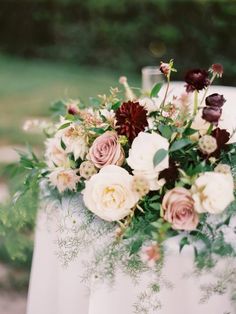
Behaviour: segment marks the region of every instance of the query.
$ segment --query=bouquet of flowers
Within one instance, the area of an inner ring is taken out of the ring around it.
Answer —
[[[139,91],[135,93],[124,76],[119,79],[124,89],[124,94],[117,88],[110,88],[110,95],[100,95],[93,100],[93,106],[87,107],[77,99],[55,104],[54,108],[60,115],[60,121],[53,124],[47,132],[45,159],[42,163],[35,156],[21,159],[38,180],[46,180],[51,193],[56,193],[58,199],[65,195],[82,195],[84,208],[94,217],[105,222],[114,228],[113,236],[114,244],[125,242],[128,255],[138,255],[140,260],[149,267],[153,267],[161,261],[164,254],[163,245],[166,239],[181,234],[180,250],[186,245],[200,242],[204,243],[200,252],[195,245],[196,262],[200,267],[214,263],[214,256],[235,255],[235,247],[226,241],[223,228],[228,227],[236,214],[236,207],[234,199],[235,187],[234,175],[236,170],[236,145],[233,140],[234,132],[219,127],[223,107],[226,100],[223,95],[215,93],[207,96],[210,86],[216,77],[222,77],[223,67],[219,64],[213,64],[209,70],[194,69],[187,72],[185,78],[185,90],[181,95],[175,96],[170,93],[171,74],[176,71],[172,60],[168,63],[161,63],[160,69],[166,78],[166,84],[157,83],[148,95]]]

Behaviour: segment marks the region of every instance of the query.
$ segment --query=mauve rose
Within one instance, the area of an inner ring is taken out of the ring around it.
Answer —
[[[198,214],[194,210],[194,202],[191,195],[190,191],[184,188],[180,187],[176,187],[166,193],[163,199],[162,203],[162,207],[164,211],[164,219],[172,224],[172,228],[179,230],[194,230],[198,226],[199,220]]]
[[[207,106],[203,108],[202,114],[202,118],[208,122],[213,123],[217,125],[222,114],[222,109],[219,107],[214,106],[208,107],[210,106]]]
[[[226,100],[225,100],[224,96],[217,93],[216,93],[209,95],[206,99],[205,101],[207,106],[220,107],[222,107],[224,104]]]
[[[124,152],[118,140],[118,136],[116,132],[108,131],[98,137],[93,143],[89,151],[89,158],[96,167],[100,169],[101,168],[108,165],[116,165],[120,166],[123,164],[124,160]]]

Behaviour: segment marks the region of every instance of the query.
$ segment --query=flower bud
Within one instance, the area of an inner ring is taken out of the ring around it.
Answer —
[[[170,74],[171,68],[170,64],[168,63],[161,62],[160,69],[161,72],[166,76],[168,76]]]
[[[232,174],[231,171],[231,167],[229,165],[225,164],[219,164],[215,167],[214,171],[219,173],[228,174]]]
[[[97,173],[97,170],[93,163],[89,161],[85,161],[81,163],[79,170],[81,177],[86,178],[84,179],[88,179],[90,178]]]
[[[148,180],[144,177],[140,176],[134,176],[133,179],[132,186],[132,190],[138,193],[141,197],[145,196],[149,192],[150,188]]]
[[[209,107],[204,107],[203,110],[202,114],[202,118],[208,122],[216,124],[218,124],[220,118],[222,113],[222,109],[220,107],[212,106],[211,107],[207,106]]]
[[[223,96],[224,95],[220,95],[217,93],[215,93],[207,97],[205,101],[207,106],[214,107],[222,107],[224,104],[226,100],[225,99]]]
[[[217,76],[218,77],[222,77],[223,73],[224,70],[222,65],[218,63],[214,64],[213,64],[209,70],[209,71],[213,73],[213,75]]]
[[[217,149],[217,142],[215,138],[213,136],[209,135],[205,135],[201,137],[198,144],[199,146],[200,151],[204,154],[210,155],[212,153]]]

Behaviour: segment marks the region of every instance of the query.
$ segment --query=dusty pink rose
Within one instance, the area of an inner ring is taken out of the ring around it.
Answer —
[[[93,143],[89,151],[89,158],[97,168],[101,168],[107,165],[116,165],[120,166],[123,164],[124,160],[124,152],[118,140],[118,136],[116,132],[108,131],[98,137]]]
[[[173,229],[184,230],[194,230],[198,226],[199,220],[198,214],[194,210],[194,202],[191,195],[190,191],[184,188],[180,187],[176,187],[165,194],[164,199],[163,197],[162,207],[164,211],[164,219],[172,224]]]

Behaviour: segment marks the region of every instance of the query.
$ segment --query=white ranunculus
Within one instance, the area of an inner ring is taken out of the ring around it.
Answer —
[[[169,167],[169,160],[168,155],[154,168],[153,159],[155,154],[158,150],[163,149],[168,150],[169,146],[168,140],[160,135],[156,133],[151,133],[153,134],[148,133],[140,132],[133,142],[130,150],[129,151],[129,156],[127,159],[128,164],[133,170],[134,175],[141,175],[147,178],[149,182],[151,190],[158,190],[163,184],[163,182],[158,181],[158,176],[161,171]]]
[[[62,193],[67,190],[75,190],[76,188],[76,184],[80,181],[80,177],[77,174],[77,170],[60,168],[58,167],[49,174],[49,181],[52,186],[57,188],[60,193]]]
[[[194,183],[192,187],[192,198],[193,196],[195,210],[199,213],[207,212],[213,214],[218,214],[224,211],[227,207],[234,199],[234,193],[233,195],[234,186],[233,179],[231,174],[227,174],[212,172],[206,172],[199,176]]]
[[[84,203],[88,209],[101,218],[108,221],[117,221],[122,219],[130,214],[132,208],[135,206],[139,199],[139,195],[135,192],[132,189],[133,176],[132,176],[124,169],[118,166],[113,165],[109,165],[102,168],[98,174],[94,175],[91,179],[87,181],[83,194]]]
[[[63,149],[61,146],[61,142],[59,138],[49,138],[51,139],[47,139],[45,143],[46,147],[46,149],[45,156],[48,167],[53,168],[57,166],[58,167],[68,167],[69,165],[69,160],[67,154]]]
[[[145,108],[148,112],[149,113],[157,111],[160,109],[161,101],[162,103],[162,98],[156,97],[151,98],[147,97],[145,97],[138,100],[139,104]]]

